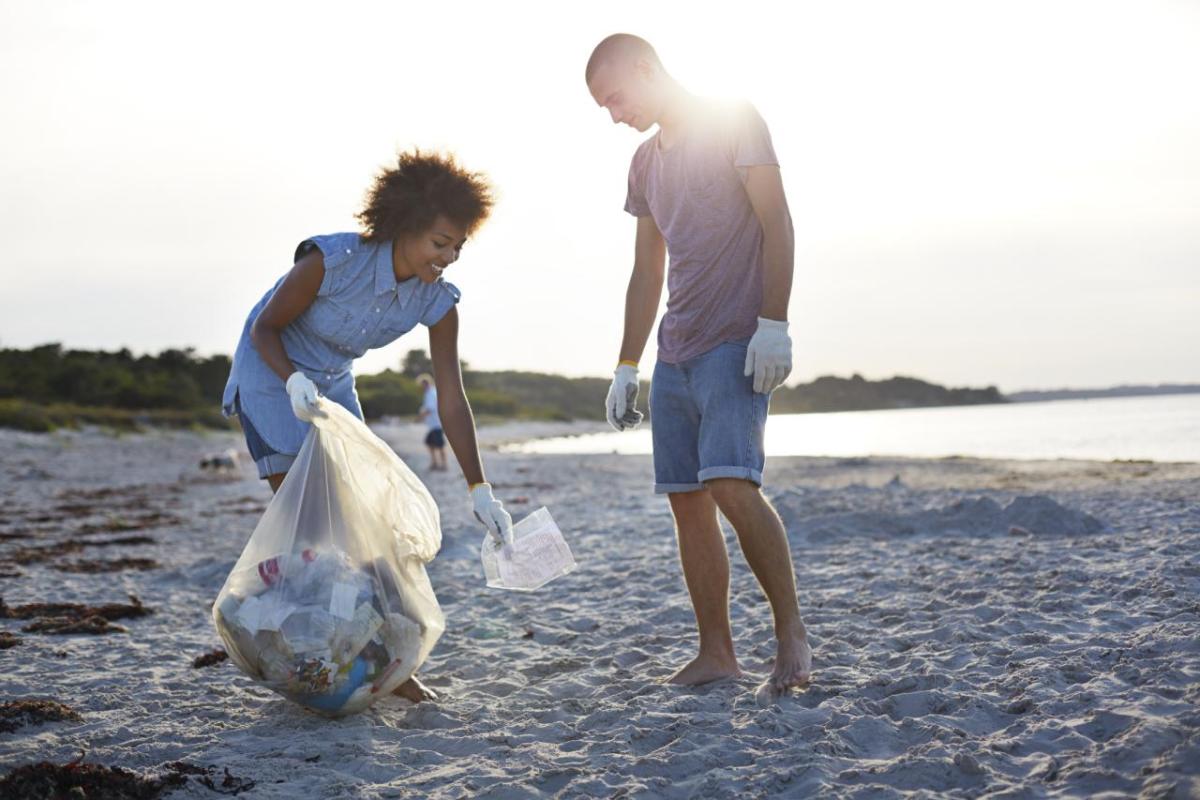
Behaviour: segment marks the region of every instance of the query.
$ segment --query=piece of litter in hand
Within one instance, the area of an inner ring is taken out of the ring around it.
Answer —
[[[480,551],[488,587],[528,591],[536,590],[550,581],[571,572],[577,565],[566,542],[548,510],[543,506],[513,526],[513,545],[498,546],[490,535],[486,534]]]

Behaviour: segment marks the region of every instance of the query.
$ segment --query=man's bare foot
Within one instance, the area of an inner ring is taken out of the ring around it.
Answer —
[[[742,673],[734,656],[712,656],[702,653],[686,665],[666,682],[681,685],[699,685],[723,679],[741,677]]]
[[[756,691],[756,699],[761,705],[770,702],[786,693],[791,688],[802,688],[808,685],[811,678],[812,664],[812,651],[804,633],[781,639],[778,645],[777,655],[771,676]]]
[[[438,695],[435,691],[421,683],[414,674],[414,676],[394,690],[392,694],[406,699],[415,704],[425,700],[434,700],[438,699]]]

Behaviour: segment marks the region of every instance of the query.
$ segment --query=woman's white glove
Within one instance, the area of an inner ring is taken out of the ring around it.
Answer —
[[[607,396],[606,406],[607,420],[618,431],[636,428],[641,422],[644,416],[636,408],[636,401],[639,389],[637,367],[627,363],[622,363],[617,368]]]
[[[787,332],[788,322],[758,317],[758,327],[748,346],[744,372],[745,376],[754,375],[753,388],[755,392],[768,394],[783,383],[790,373],[792,366],[791,341]]]
[[[301,371],[295,371],[287,380],[285,384],[295,416],[302,421],[311,422],[317,407],[318,390],[315,384]]]
[[[496,541],[497,546],[513,544],[512,518],[501,502],[494,497],[491,485],[485,482],[475,485],[470,491],[474,514]]]

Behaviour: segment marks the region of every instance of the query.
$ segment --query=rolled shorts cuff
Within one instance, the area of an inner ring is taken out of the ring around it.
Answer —
[[[265,479],[271,475],[289,472],[297,456],[276,453],[272,453],[254,461],[258,470],[259,479]]]
[[[662,484],[656,483],[654,488],[655,494],[686,493],[702,490],[704,487],[702,483],[680,484]]]
[[[762,487],[763,477],[761,472],[747,467],[711,467],[700,470],[698,477],[702,483],[713,479],[724,478],[742,479],[752,482],[757,486]]]

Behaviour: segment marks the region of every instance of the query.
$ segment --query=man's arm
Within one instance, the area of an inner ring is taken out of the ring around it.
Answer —
[[[779,167],[774,165],[749,166],[745,186],[750,201],[764,233],[764,275],[763,298],[760,316],[768,319],[786,321],[794,270],[794,230],[784,191]]]
[[[627,361],[636,364],[640,359],[654,324],[661,296],[665,270],[665,241],[651,216],[637,217],[634,265],[626,296],[623,338],[619,358],[623,362]]]

